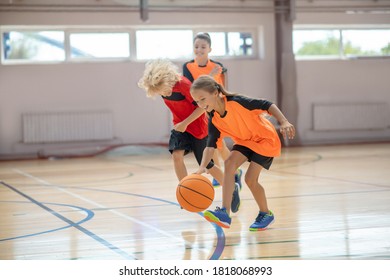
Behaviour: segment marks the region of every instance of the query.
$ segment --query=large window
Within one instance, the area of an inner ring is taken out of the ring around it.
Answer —
[[[9,32],[3,32],[2,35],[3,59],[7,61],[22,62],[63,61],[65,60],[64,40],[65,36],[63,31],[11,31]]]
[[[295,55],[299,59],[338,58],[338,59],[343,58],[376,57],[390,57],[390,29],[336,29],[295,29],[293,33],[293,46]]]
[[[130,56],[130,41],[128,33],[70,33],[70,54],[71,58],[126,58]]]
[[[234,29],[224,30],[228,28],[204,27],[199,31],[199,25],[196,29],[188,28],[181,29],[171,28],[162,28],[138,29],[127,27],[95,29],[90,27],[60,28],[54,30],[38,27],[30,27],[27,31],[14,27],[0,26],[2,51],[1,60],[2,64],[61,62],[113,60],[146,60],[158,58],[166,58],[174,60],[187,60],[193,58],[193,37],[200,31],[209,33],[212,40],[212,48],[211,57],[240,58],[256,58],[255,46],[256,28]]]
[[[157,29],[155,30],[141,30],[136,32],[137,52],[137,59],[151,59],[161,57],[166,57],[172,59],[187,59],[193,56],[193,39],[196,34],[193,30],[165,30]],[[209,33],[212,43],[212,50],[209,56],[216,57],[250,57],[254,55],[253,48],[253,34],[249,32],[238,32],[212,31],[207,33]]]
[[[141,30],[136,32],[136,40],[137,58],[142,60],[147,59],[153,59],[163,57],[171,59],[176,59],[187,58],[191,56],[192,52],[192,42],[193,34],[192,30]]]
[[[253,47],[253,34],[249,32],[209,32],[212,42],[212,52],[209,54],[212,56],[254,56]]]
[[[390,30],[342,30],[343,46],[343,52],[345,56],[390,56]]]

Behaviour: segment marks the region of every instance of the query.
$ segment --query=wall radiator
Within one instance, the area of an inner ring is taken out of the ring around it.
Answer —
[[[313,127],[314,131],[326,131],[349,130],[383,130],[390,127],[390,116],[389,105],[386,103],[358,103],[354,104],[313,104]]]
[[[112,113],[105,111],[95,111],[91,112],[58,112],[36,113],[28,113],[22,114],[23,136],[23,143],[53,143],[58,142],[81,141],[109,140],[114,138],[113,134]]]

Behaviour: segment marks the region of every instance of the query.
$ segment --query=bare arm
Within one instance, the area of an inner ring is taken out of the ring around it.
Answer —
[[[182,132],[186,131],[187,128],[189,124],[196,120],[198,118],[203,114],[205,113],[205,110],[199,107],[198,107],[191,113],[193,114],[189,115],[186,119],[181,122],[174,125],[173,129],[177,131]]]
[[[203,152],[202,160],[198,170],[194,173],[199,174],[201,174],[205,172],[207,172],[206,167],[211,160],[214,154],[215,148],[211,147],[206,147]]]
[[[272,104],[268,110],[269,113],[274,117],[275,117],[280,124],[280,131],[282,134],[284,138],[293,139],[295,136],[295,129],[293,125],[291,124],[280,110],[275,104]]]

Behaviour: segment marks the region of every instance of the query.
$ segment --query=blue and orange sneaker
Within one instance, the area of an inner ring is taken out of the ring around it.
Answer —
[[[220,183],[214,178],[213,179],[212,184],[214,188],[219,187],[220,187]]]
[[[214,223],[221,227],[226,228],[230,228],[231,220],[230,216],[227,213],[225,208],[216,207],[215,211],[206,210],[204,213],[204,216],[206,220],[212,223]]]
[[[235,174],[235,184],[236,182],[239,186],[240,190],[242,189],[241,177],[242,177],[243,172],[241,168],[237,169],[237,170]]]
[[[252,231],[262,231],[267,229],[269,225],[271,225],[274,221],[275,220],[274,215],[272,211],[267,212],[259,212],[258,216],[256,218],[255,222],[250,226],[249,230]]]

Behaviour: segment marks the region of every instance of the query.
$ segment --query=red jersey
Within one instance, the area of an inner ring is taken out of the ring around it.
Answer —
[[[196,103],[193,99],[190,93],[191,82],[186,78],[182,76],[180,81],[176,83],[172,89],[172,93],[171,96],[162,96],[163,99],[166,105],[170,110],[172,114],[173,118],[173,124],[179,123],[186,119],[198,107]],[[207,119],[205,114],[202,114],[201,116],[191,123],[187,127],[186,131],[198,139],[204,139],[207,135]]]
[[[281,143],[275,128],[270,121],[264,117],[264,113],[268,113],[268,110],[272,103],[266,100],[254,99],[239,95],[233,96],[225,96],[225,114],[221,116],[213,110],[209,115],[209,133],[207,146],[216,148],[218,143],[223,137],[228,136],[233,140],[235,144],[244,146],[261,155],[269,157],[279,156],[281,149]]]

